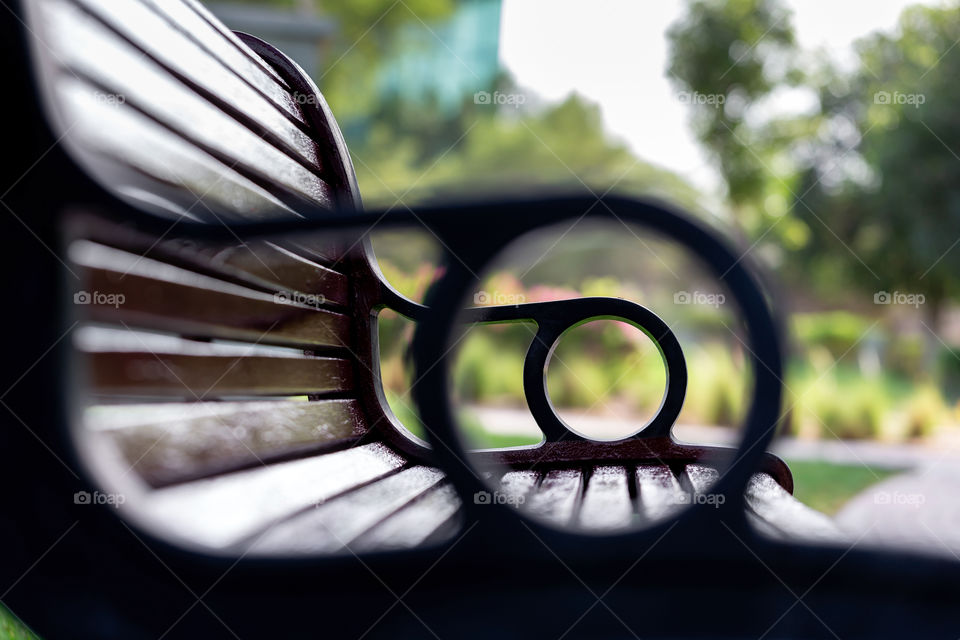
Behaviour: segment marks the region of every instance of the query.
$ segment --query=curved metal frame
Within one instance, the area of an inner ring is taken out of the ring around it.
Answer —
[[[595,441],[576,432],[560,418],[549,397],[546,381],[547,368],[552,354],[562,335],[573,328],[594,320],[611,319],[624,321],[644,332],[657,347],[666,368],[666,389],[661,403],[655,416],[630,437],[657,438],[667,437],[682,408],[687,382],[687,371],[681,346],[670,328],[653,312],[638,304],[619,298],[588,297],[570,300],[466,309],[460,318],[466,323],[494,323],[527,320],[535,322],[538,328],[525,358],[523,374],[524,390],[529,409],[548,442],[557,442],[564,439]]]
[[[645,446],[633,449],[596,443],[582,443],[578,446],[553,442],[553,454],[565,453],[569,457],[612,449],[629,461],[638,453],[658,461],[669,455],[702,454],[711,459],[728,454],[727,465],[713,492],[725,494],[724,510],[742,515],[744,490],[754,470],[771,466],[771,456],[765,452],[780,418],[782,363],[779,325],[767,304],[766,297],[740,257],[701,224],[660,205],[621,198],[600,198],[575,197],[501,206],[489,205],[484,210],[484,227],[450,229],[445,227],[433,228],[458,258],[447,262],[444,277],[428,295],[427,304],[431,311],[417,328],[414,341],[417,372],[421,383],[414,392],[437,456],[464,497],[485,490],[485,484],[468,462],[470,458],[458,434],[450,399],[448,351],[462,330],[458,322],[461,303],[478,283],[474,274],[482,272],[511,239],[543,227],[586,216],[619,224],[633,224],[661,233],[701,258],[715,275],[726,282],[749,330],[748,350],[754,374],[753,396],[739,450],[705,446],[706,451],[675,451],[668,426],[657,422],[650,439],[637,439]],[[546,337],[558,336],[558,330],[594,314],[590,309],[597,301],[574,301],[568,316],[547,322]],[[502,306],[500,311],[473,312],[480,316],[515,320],[524,312]],[[537,368],[545,361],[541,347],[533,347],[534,358],[525,381],[536,386]],[[538,532],[561,544],[576,545],[575,536],[554,530]],[[548,403],[536,406],[541,420],[554,413]],[[659,415],[670,416],[676,407],[676,396],[668,391],[669,410]],[[515,509],[500,506],[504,519],[521,517]],[[658,534],[659,526],[647,531],[623,535],[644,537]],[[550,425],[548,439],[561,435],[555,424]],[[623,305],[617,316],[637,312],[634,308]],[[524,454],[519,450],[504,453],[512,461]],[[539,458],[553,457],[550,450],[536,452]],[[652,317],[644,315],[640,321],[650,323]],[[466,504],[468,511],[478,507]]]

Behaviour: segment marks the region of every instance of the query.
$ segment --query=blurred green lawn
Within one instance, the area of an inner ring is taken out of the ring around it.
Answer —
[[[4,607],[0,604],[0,640],[37,640],[37,636],[32,633],[26,628]]]
[[[883,469],[861,465],[842,465],[819,461],[792,461],[786,460],[793,474],[795,487],[794,494],[797,499],[813,508],[826,514],[832,516],[851,498],[870,486],[900,472],[899,470]]]

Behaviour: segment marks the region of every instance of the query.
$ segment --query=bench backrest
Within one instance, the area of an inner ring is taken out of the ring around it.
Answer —
[[[175,226],[184,219],[217,225],[240,221],[301,217],[304,207],[355,209],[360,205],[352,164],[335,121],[313,82],[280,52],[253,37],[228,31],[195,0],[38,0],[30,4],[40,80],[63,140],[88,173],[125,200],[172,221],[166,234],[151,234],[129,228],[123,221],[81,210],[69,216],[64,240],[68,267],[74,275],[75,345],[83,355],[78,364],[84,426],[97,437],[114,442],[124,464],[154,488],[288,458],[349,448],[366,436],[368,442],[390,441],[415,453],[425,451],[394,428],[380,401],[374,369],[376,344],[364,291],[372,272],[367,244],[344,246],[317,236],[213,244],[179,239]]]
[[[36,56],[43,64],[49,99],[67,142],[86,162],[93,174],[127,197],[161,215],[216,222],[263,217],[298,216],[297,207],[346,205],[357,198],[351,162],[327,107],[306,76],[298,76],[296,67],[267,45],[229,32],[195,0],[135,0],[127,3],[98,0],[43,0],[31,4],[37,29]]]

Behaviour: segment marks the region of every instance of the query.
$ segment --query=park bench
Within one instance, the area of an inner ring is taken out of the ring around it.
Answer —
[[[67,221],[67,265],[77,275],[75,344],[83,355],[78,365],[88,372],[83,391],[95,400],[83,409],[82,428],[91,431],[93,448],[142,479],[120,492],[147,517],[178,536],[220,549],[257,540],[255,548],[318,550],[413,545],[455,529],[459,500],[432,463],[427,446],[405,436],[383,404],[378,380],[373,308],[386,304],[419,315],[416,305],[389,291],[365,242],[352,248],[326,244],[317,233],[274,241],[203,243],[178,238],[176,227],[160,238],[91,213],[77,212]],[[281,53],[250,36],[229,33],[199,6],[176,1],[113,2],[45,0],[37,3],[39,38],[51,47],[50,97],[76,144],[108,186],[167,217],[180,216],[217,224],[222,220],[293,214],[306,203],[328,209],[360,206],[351,162],[334,120],[316,89]],[[573,454],[510,451],[511,473],[501,480],[559,521],[588,520],[594,503],[604,505],[606,527],[658,506],[647,495],[681,504],[688,493],[706,492],[714,469],[703,464],[709,450],[633,454],[598,445]],[[778,483],[756,480],[757,516],[775,530],[792,488],[789,472],[773,458],[767,460]],[[286,402],[282,396],[308,396],[309,402]],[[592,301],[585,315],[604,315]],[[564,428],[557,427],[549,440],[561,440]],[[541,312],[556,317],[567,305]],[[279,486],[288,494],[283,501],[274,499]],[[535,342],[547,347],[560,336]],[[323,509],[302,510],[323,500]],[[531,406],[550,417],[551,408]]]
[[[143,581],[143,593],[168,594],[172,574],[190,583],[247,559],[221,601],[253,630],[260,624],[243,616],[253,597],[270,607],[269,559],[284,569],[283,607],[299,607],[317,586],[295,572],[320,566],[341,577],[322,588],[350,594],[322,615],[352,619],[331,624],[362,632],[381,615],[349,600],[364,592],[365,567],[377,566],[376,575],[394,575],[451,553],[471,526],[479,486],[519,496],[546,521],[611,535],[711,491],[736,493],[717,480],[737,450],[677,443],[670,434],[686,382],[682,357],[669,330],[658,333],[672,380],[661,414],[649,428],[629,440],[606,444],[570,436],[537,385],[551,345],[564,329],[592,316],[616,316],[650,329],[659,319],[635,304],[608,299],[469,309],[463,317],[474,323],[536,317],[542,334],[528,355],[524,381],[531,411],[547,437],[542,447],[486,452],[505,472],[476,486],[465,472],[439,395],[443,367],[427,372],[417,398],[432,442],[411,437],[388,409],[378,376],[377,312],[387,307],[430,327],[413,344],[418,363],[440,360],[436,335],[449,332],[459,304],[456,266],[425,307],[404,298],[385,282],[363,230],[381,218],[363,212],[349,154],[334,119],[313,82],[279,51],[250,35],[230,32],[194,0],[35,0],[18,7],[13,44],[34,97],[30,158],[49,153],[6,200],[28,228],[36,221],[52,248],[34,274],[38,282],[60,281],[57,301],[32,301],[36,318],[16,328],[38,339],[10,347],[11,362],[29,362],[55,341],[59,370],[37,365],[66,390],[55,398],[27,397],[31,417],[23,441],[37,450],[16,463],[36,465],[74,491],[74,510],[103,501],[108,508],[79,511],[92,528],[77,538],[116,557],[100,559],[115,573],[90,581],[74,556],[49,561],[65,571],[91,615],[73,618],[80,636],[100,627],[119,637],[133,628],[157,630],[177,597],[144,611],[119,576]],[[746,494],[720,510],[694,509],[701,524],[736,510],[771,539],[842,540],[831,521],[794,500],[787,465],[763,451],[773,427],[755,417],[740,451],[750,468],[735,471]],[[383,217],[384,226],[423,223],[478,265],[488,256],[469,250],[471,220],[503,220],[505,238],[585,203],[561,198],[538,203],[474,204]],[[483,529],[510,547],[527,527],[552,548],[583,551],[583,535],[536,529],[507,509],[491,508]],[[608,198],[610,211],[644,210],[661,224],[700,228],[654,205]],[[621,541],[587,553],[602,567],[601,557],[636,556],[636,549]],[[33,265],[42,247],[12,247],[8,260]],[[693,244],[721,261],[720,243],[702,230]],[[225,630],[217,621],[186,619],[181,628]],[[759,402],[779,412],[779,395],[766,387]],[[515,567],[532,560],[518,558],[529,539],[504,555]],[[52,583],[25,578],[21,590],[33,594]],[[475,564],[498,554],[467,544]],[[764,303],[758,289],[735,283],[735,291]],[[673,550],[693,547],[694,534],[662,546]],[[667,519],[644,535],[662,536],[673,524]],[[62,632],[64,622],[53,615],[48,628]],[[23,608],[31,613],[40,605],[23,596]],[[27,380],[9,402],[35,387]],[[749,530],[722,524],[745,539]],[[305,623],[287,611],[289,624]]]

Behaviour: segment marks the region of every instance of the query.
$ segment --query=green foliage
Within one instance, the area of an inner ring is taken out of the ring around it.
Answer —
[[[624,403],[639,414],[652,416],[663,396],[666,379],[661,357],[653,345],[634,328],[624,324],[610,321],[599,321],[586,324],[564,334],[554,353],[548,369],[547,382],[551,399],[557,406],[598,411]]]
[[[960,148],[960,124],[955,116],[955,106],[960,97],[960,53],[954,45],[960,35],[960,9],[916,7],[904,11],[894,34],[875,33],[857,43],[860,67],[851,74],[825,73],[817,82],[822,104],[822,125],[811,168],[802,179],[804,195],[796,215],[812,220],[811,210],[820,213],[827,225],[811,222],[815,247],[833,249],[835,254],[820,262],[851,264],[851,251],[870,268],[857,264],[849,271],[854,283],[867,290],[907,291],[926,295],[925,312],[933,322],[943,300],[959,295],[954,274],[960,266],[960,254],[949,250],[960,231],[960,176],[955,149]]]
[[[789,61],[794,49],[794,38],[788,10],[777,0],[693,0],[688,3],[686,16],[667,32],[671,43],[669,74],[693,105],[693,124],[696,135],[717,160],[728,187],[733,205],[742,206],[762,198],[767,192],[772,149],[770,136],[761,137],[744,123],[747,109],[788,78]]]
[[[10,612],[0,604],[0,640],[38,640],[38,636],[34,634],[26,627]]]
[[[436,197],[488,193],[493,189],[502,195],[512,191],[522,193],[557,187],[583,189],[585,184],[595,190],[604,190],[618,178],[618,191],[647,194],[673,200],[690,208],[699,209],[699,196],[687,183],[673,173],[638,160],[623,144],[611,141],[604,130],[598,107],[575,94],[561,103],[538,110],[504,114],[492,106],[467,104],[454,126],[444,122],[442,116],[427,111],[422,114],[429,126],[408,128],[406,120],[399,122],[388,120],[373,125],[366,140],[359,140],[354,155],[358,178],[366,205],[373,207],[398,205],[398,199],[408,204]]]
[[[743,372],[739,370],[733,361],[728,346],[714,343],[698,348],[688,356],[688,366],[689,380],[686,398],[681,416],[684,421],[712,425],[738,426],[743,421],[745,405],[747,398],[747,379]]]
[[[355,0],[348,2],[322,3],[323,12],[337,23],[338,30],[335,55],[328,55],[323,73],[317,81],[333,111],[342,121],[344,117],[361,119],[374,118],[384,107],[379,93],[378,76],[383,60],[390,55],[399,36],[405,28],[423,29],[427,33],[430,25],[450,16],[455,8],[455,0],[406,0],[399,2],[388,0]]]
[[[861,341],[873,323],[861,315],[843,311],[821,313],[794,314],[791,318],[793,334],[799,343],[806,348],[822,347],[827,350],[834,359],[838,359],[853,352],[854,347]]]
[[[905,410],[903,432],[907,438],[923,438],[932,435],[937,427],[943,424],[946,417],[947,411],[939,391],[931,385],[923,385],[914,391],[908,399]]]
[[[938,355],[936,366],[937,378],[940,382],[944,395],[952,402],[957,402],[960,398],[960,349],[942,349]]]
[[[456,356],[453,371],[453,387],[457,392],[460,400],[467,403],[480,401],[505,404],[517,404],[523,402],[523,387],[522,374],[525,349],[510,348],[497,338],[501,337],[485,327],[478,327],[471,330],[469,334],[462,342]],[[533,329],[522,329],[527,332],[528,342],[533,338]]]
[[[787,380],[788,387],[787,402],[791,408],[787,422],[787,429],[794,435],[806,438],[828,437],[846,439],[874,439],[897,441],[927,436],[949,419],[949,411],[939,391],[930,383],[908,383],[889,374],[873,377],[866,377],[847,365],[832,366],[826,371],[819,371],[809,368],[794,368]]]
[[[927,345],[924,338],[929,336],[936,348],[940,348],[940,341],[927,333],[919,335],[895,335],[889,337],[886,345],[887,349],[883,361],[884,370],[890,375],[896,376],[922,383],[928,381],[932,372],[929,368],[928,354],[926,353]]]
[[[845,439],[868,439],[881,437],[884,417],[890,409],[891,403],[883,384],[858,376],[833,376],[828,374],[827,380],[818,382],[814,381],[800,388],[800,399],[791,414],[794,433],[806,436],[814,433],[818,437],[829,437]]]

